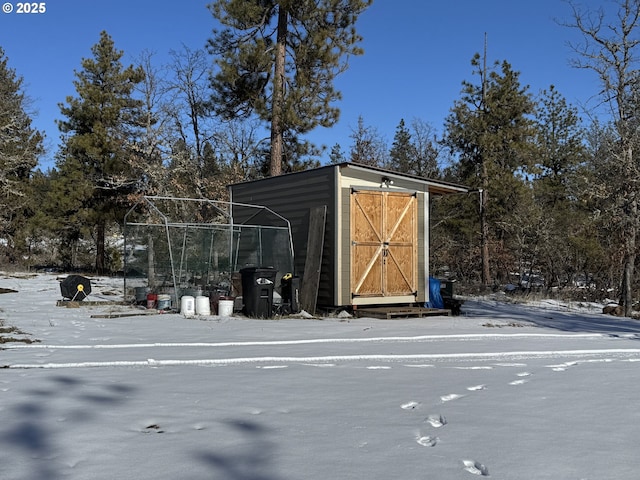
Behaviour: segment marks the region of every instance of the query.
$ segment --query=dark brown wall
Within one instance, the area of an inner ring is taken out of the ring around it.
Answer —
[[[335,235],[336,187],[335,188],[336,166],[332,165],[311,170],[253,181],[230,186],[232,202],[260,205],[265,206],[287,219],[291,225],[294,250],[295,275],[304,276],[304,267],[307,246],[310,208],[327,205],[327,219],[325,227],[323,258],[318,299],[318,305],[335,305],[333,296],[335,276],[333,270],[335,251],[334,239]]]

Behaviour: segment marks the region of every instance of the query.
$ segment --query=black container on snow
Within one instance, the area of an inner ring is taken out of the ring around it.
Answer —
[[[240,270],[242,281],[242,293],[244,305],[244,314],[250,317],[261,318],[269,318],[272,316],[273,298],[273,292],[277,271],[271,267],[247,267]]]

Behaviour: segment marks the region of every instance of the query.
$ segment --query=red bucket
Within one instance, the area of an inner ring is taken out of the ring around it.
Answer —
[[[146,304],[148,309],[151,309],[156,308],[158,298],[157,294],[152,293],[148,293],[146,297]]]

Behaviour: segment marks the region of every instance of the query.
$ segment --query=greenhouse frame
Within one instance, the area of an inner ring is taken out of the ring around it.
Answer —
[[[239,272],[244,267],[271,267],[281,275],[294,271],[293,243],[289,221],[269,208],[257,205],[201,199],[157,196],[143,196],[124,216],[124,290],[129,293],[132,288],[145,288],[153,292],[171,294],[172,305],[178,307],[181,295],[238,295],[240,289]]]

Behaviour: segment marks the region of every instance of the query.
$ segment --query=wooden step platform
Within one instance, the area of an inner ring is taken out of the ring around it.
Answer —
[[[63,299],[56,302],[56,306],[60,307],[73,308],[78,308],[82,306],[98,306],[121,305],[131,305],[131,302],[119,301],[89,301],[91,300],[76,301]]]
[[[387,307],[366,307],[354,309],[354,315],[360,318],[365,317],[369,317],[385,319],[404,318],[420,318],[428,316],[438,316],[443,315],[447,316],[451,315],[451,310],[447,309],[442,309],[418,307],[408,306],[404,307],[400,306],[391,306]]]

